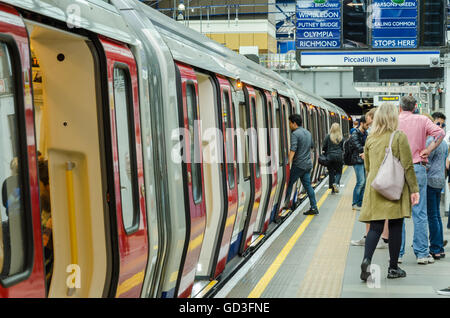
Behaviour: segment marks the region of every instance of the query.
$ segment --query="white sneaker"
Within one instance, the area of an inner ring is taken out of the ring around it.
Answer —
[[[434,258],[430,255],[428,256],[423,258],[419,258],[417,259],[417,263],[422,265],[431,264],[435,262]]]
[[[437,291],[438,294],[446,296],[450,296],[450,287],[448,287],[448,288],[440,290]]]
[[[365,242],[366,238],[364,236],[362,239],[358,240],[351,240],[351,245],[356,246],[365,246]]]
[[[384,249],[388,248],[388,243],[385,243],[383,239],[381,237],[376,247],[378,249]]]
[[[353,210],[360,211],[361,209],[362,208],[356,205],[353,205],[352,208]]]

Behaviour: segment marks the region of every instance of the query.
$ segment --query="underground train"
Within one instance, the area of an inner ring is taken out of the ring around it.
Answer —
[[[312,133],[314,141],[312,182],[315,186],[324,178],[326,170],[317,163],[322,143],[332,123],[339,122],[347,138],[349,131],[350,119],[343,110],[321,98],[308,93],[296,84],[234,52],[135,0],[0,0],[0,86],[1,154],[0,179],[2,186],[0,241],[0,297],[192,297],[221,280],[238,259],[248,257],[270,231],[290,214],[281,209],[289,177],[288,156],[290,137],[288,116],[293,113],[301,113],[306,128]],[[300,182],[290,198],[297,205],[305,195]],[[222,153],[222,161],[211,160],[215,152]]]

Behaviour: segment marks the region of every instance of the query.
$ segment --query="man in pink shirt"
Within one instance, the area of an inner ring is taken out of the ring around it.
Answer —
[[[418,204],[412,207],[412,217],[414,226],[413,247],[417,260],[418,264],[427,264],[435,262],[433,258],[429,253],[428,232],[427,201],[426,195],[427,193],[427,176],[426,169],[427,159],[429,155],[441,142],[445,136],[444,130],[439,127],[426,117],[421,115],[413,114],[416,108],[416,101],[414,97],[410,96],[404,96],[401,102],[401,112],[399,116],[399,122],[398,129],[404,132],[408,139],[410,146],[416,175],[419,186],[420,199]],[[401,263],[405,250],[405,226],[403,229],[403,237],[399,260]],[[429,135],[435,138],[426,148],[426,140]]]

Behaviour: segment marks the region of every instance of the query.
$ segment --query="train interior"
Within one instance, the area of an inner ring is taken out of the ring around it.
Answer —
[[[107,275],[108,251],[105,235],[104,212],[105,206],[102,181],[101,148],[99,134],[99,123],[97,101],[95,64],[93,54],[85,38],[35,23],[27,22],[33,61],[33,77],[37,149],[40,153],[39,162],[41,213],[44,240],[47,288],[49,297],[101,297],[104,289]],[[77,264],[83,286],[77,289],[69,288],[66,283],[68,270],[71,271],[71,264]]]

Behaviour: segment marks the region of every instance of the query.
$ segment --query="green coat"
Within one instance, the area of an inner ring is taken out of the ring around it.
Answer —
[[[391,133],[387,132],[377,137],[369,136],[367,139],[364,150],[365,159],[364,162],[366,173],[366,183],[362,207],[359,219],[362,222],[368,222],[374,220],[396,219],[408,217],[411,217],[411,201],[410,197],[411,193],[418,193],[419,189],[414,169],[410,147],[406,135],[400,131],[395,134],[392,146],[392,151],[394,156],[399,159],[405,171],[405,183],[401,198],[396,201],[392,201],[385,198],[370,186],[376,176],[378,171],[385,156],[385,148],[388,148]]]

